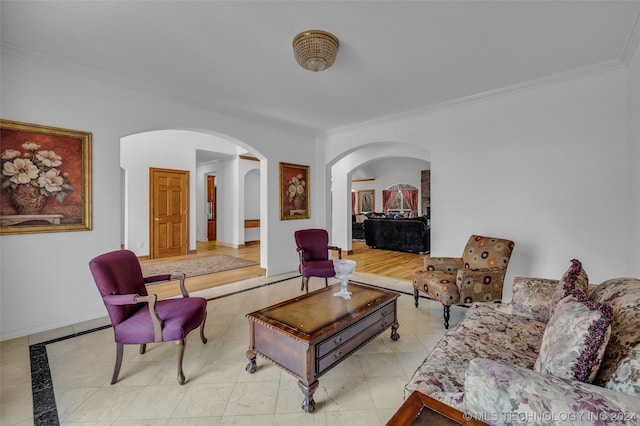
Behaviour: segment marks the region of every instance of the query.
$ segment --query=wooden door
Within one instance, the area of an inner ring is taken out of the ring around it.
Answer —
[[[217,215],[216,206],[216,197],[215,176],[207,176],[207,201],[208,205],[207,220],[207,237],[208,241],[216,241],[217,238],[216,231],[217,224],[216,219]]]
[[[157,258],[182,255],[188,254],[189,244],[189,223],[188,219],[189,207],[189,171],[150,168],[150,258]]]

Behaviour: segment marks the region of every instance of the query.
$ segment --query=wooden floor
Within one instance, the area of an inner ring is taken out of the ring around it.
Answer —
[[[402,280],[412,281],[413,272],[422,268],[425,255],[395,251],[380,250],[367,247],[365,242],[353,241],[351,254],[343,253],[343,258],[356,260],[356,272],[380,275]],[[141,260],[141,265],[147,265],[192,258],[216,255],[229,255],[260,263],[260,242],[248,243],[243,247],[235,248],[219,245],[214,242],[197,242],[197,253],[186,256],[149,260]],[[187,278],[186,286],[189,291],[194,291],[265,275],[265,271],[258,265]],[[154,285],[153,291],[160,298],[172,297],[180,294],[177,282]]]

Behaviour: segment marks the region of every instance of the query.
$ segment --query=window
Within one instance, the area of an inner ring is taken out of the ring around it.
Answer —
[[[417,205],[418,195],[418,189],[412,185],[406,184],[396,184],[387,188],[383,193],[384,213],[391,213],[400,214],[407,216],[414,217],[418,215]]]

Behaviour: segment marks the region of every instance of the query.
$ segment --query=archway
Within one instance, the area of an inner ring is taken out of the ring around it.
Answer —
[[[221,189],[219,196],[226,206],[219,211],[218,219],[225,231],[217,239],[233,247],[244,243],[244,211],[243,206],[244,178],[241,155],[255,157],[260,154],[250,153],[238,141],[207,132],[201,132],[181,130],[160,130],[134,134],[120,139],[120,162],[122,170],[123,222],[122,245],[133,251],[140,257],[148,256],[148,233],[149,225],[148,202],[148,170],[149,166],[188,170],[191,174],[189,211],[190,223],[189,236],[190,250],[195,250],[196,241],[206,234],[206,174],[215,174]],[[260,177],[260,162],[250,168],[257,168]],[[259,213],[263,207],[258,206]]]
[[[388,176],[388,183],[383,187],[379,187],[379,194],[389,184],[401,181],[413,184],[413,186],[420,187],[420,168],[431,168],[431,155],[428,150],[417,145],[400,142],[375,142],[359,146],[343,153],[327,164],[327,184],[328,190],[327,199],[329,199],[327,216],[330,220],[327,225],[332,231],[332,241],[348,251],[352,250],[351,205],[352,178],[355,171],[382,161],[388,161],[392,166],[393,171],[398,171],[395,176],[392,172]],[[412,180],[406,177],[406,172],[414,168],[416,173]],[[376,196],[376,206],[382,207],[377,198]],[[374,181],[376,185],[385,185],[379,181]],[[408,164],[416,165],[408,168]]]

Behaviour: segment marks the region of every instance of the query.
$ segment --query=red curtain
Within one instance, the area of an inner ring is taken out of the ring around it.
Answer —
[[[410,209],[409,218],[417,217],[418,213],[418,190],[414,189],[409,189],[407,190],[401,190],[402,195],[406,201]]]
[[[388,212],[389,206],[390,206],[397,195],[397,191],[382,190],[383,206],[383,213],[387,214]]]
[[[352,213],[352,215],[357,213],[356,212],[355,209],[356,195],[354,191],[352,191],[351,194],[352,194],[351,197],[352,209],[351,207]]]

